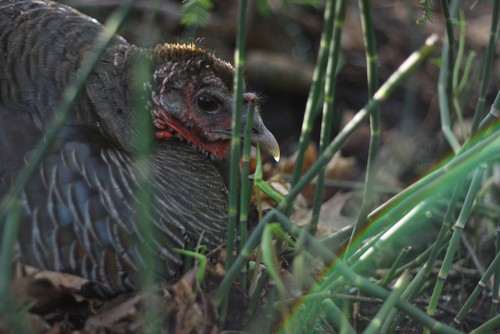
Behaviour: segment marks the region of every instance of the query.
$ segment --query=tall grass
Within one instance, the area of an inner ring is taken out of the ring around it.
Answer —
[[[455,327],[471,308],[478,295],[486,286],[488,277],[498,270],[497,255],[468,301],[456,316],[455,324],[440,323],[432,318],[443,287],[448,269],[460,244],[459,239],[465,223],[470,220],[482,219],[480,213],[472,209],[483,201],[479,191],[492,179],[491,166],[499,164],[500,148],[498,113],[494,107],[489,115],[484,114],[485,96],[492,70],[492,58],[497,42],[499,1],[494,1],[489,44],[483,59],[478,105],[474,114],[474,123],[471,133],[463,145],[453,136],[451,110],[455,102],[452,98],[458,96],[457,73],[463,53],[463,44],[459,55],[455,54],[455,30],[464,33],[465,22],[460,28],[456,16],[459,1],[454,1],[449,9],[447,1],[441,1],[446,33],[441,44],[436,36],[431,36],[421,48],[408,58],[377,91],[377,54],[369,1],[359,1],[366,49],[367,74],[370,100],[333,140],[329,142],[327,128],[331,126],[332,104],[336,79],[331,70],[336,63],[345,5],[345,1],[326,1],[324,27],[320,49],[304,118],[297,160],[291,182],[291,190],[282,203],[265,214],[229,268],[214,297],[216,304],[224,305],[229,289],[257,248],[272,248],[267,227],[272,225],[273,235],[284,245],[294,250],[295,258],[286,260],[299,268],[292,268],[292,280],[302,281],[299,276],[307,274],[310,269],[300,258],[319,258],[325,263],[321,275],[303,285],[301,294],[294,293],[280,281],[278,260],[263,260],[267,270],[261,277],[260,287],[268,281],[270,289],[267,301],[279,309],[281,320],[275,320],[275,332],[304,333],[330,326],[342,333],[355,332],[350,322],[350,311],[341,295],[364,294],[382,299],[380,310],[366,328],[365,333],[372,333],[380,330],[384,333],[393,332],[404,314],[433,332],[446,333],[459,333]],[[373,189],[375,182],[380,132],[379,108],[398,86],[438,48],[442,50],[439,86],[435,90],[439,92],[442,132],[455,153],[419,180],[377,208],[373,207]],[[371,139],[363,203],[346,252],[340,257],[327,248],[328,243],[314,238],[317,220],[321,207],[322,196],[317,191],[313,207],[313,219],[309,228],[295,227],[290,220],[292,204],[300,192],[317,176],[316,184],[321,186],[324,167],[366,118],[370,118]],[[369,281],[377,267],[377,256],[394,248],[398,239],[412,231],[411,226],[431,217],[441,220],[442,228],[429,248],[424,248],[418,262],[399,260],[384,280],[385,286]],[[325,96],[320,154],[318,159],[304,175],[300,174],[320,96]],[[430,272],[442,255],[445,259],[426,313],[414,304],[415,297],[421,293],[425,283],[432,283]],[[498,296],[489,297],[492,306],[490,320],[476,330],[492,329],[499,325],[497,313]],[[413,278],[404,268],[423,265],[423,269]],[[496,276],[492,289],[498,293],[499,280]],[[462,74],[467,78],[471,61]],[[460,212],[459,217],[454,219],[456,212]],[[425,17],[432,17],[428,11]]]

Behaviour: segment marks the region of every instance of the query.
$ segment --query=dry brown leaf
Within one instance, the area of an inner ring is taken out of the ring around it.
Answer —
[[[88,281],[72,275],[61,273],[44,271],[40,271],[28,266],[17,263],[15,263],[14,277],[11,283],[11,292],[13,296],[17,307],[24,307],[31,304],[30,308],[30,312],[41,315],[46,324],[52,324],[51,331],[55,333],[62,332],[67,332],[73,329],[81,328],[89,315],[93,313],[93,306],[91,301],[82,297],[78,292],[80,287]]]
[[[88,318],[84,329],[86,332],[93,333],[105,330],[107,331],[117,327],[120,323],[128,323],[136,321],[139,317],[138,315],[140,304],[145,298],[145,294],[140,294],[131,297],[130,295],[122,295],[104,305],[98,312],[98,313]],[[122,329],[125,326],[121,325]]]
[[[214,334],[219,332],[217,326],[218,317],[215,305],[201,293],[197,293],[193,291],[193,287],[195,280],[195,270],[190,270],[185,276],[169,289],[165,290],[164,302],[172,299],[175,304],[175,321],[169,321],[169,332],[182,334],[185,333],[206,333]]]
[[[322,204],[321,209],[316,236],[319,238],[325,237],[330,235],[334,232],[354,223],[356,218],[349,217],[342,214],[342,210],[347,201],[352,197],[352,193],[346,193],[338,192],[327,201]],[[305,226],[310,223],[311,217],[311,209],[303,209],[305,210],[300,210],[294,213],[291,218],[294,223],[299,226]]]

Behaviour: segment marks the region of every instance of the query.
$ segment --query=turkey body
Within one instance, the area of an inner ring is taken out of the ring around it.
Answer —
[[[132,139],[135,135],[133,110],[128,87],[135,76],[130,69],[133,55],[145,52],[117,36],[107,49],[75,105],[69,118],[35,174],[20,195],[22,206],[17,247],[22,262],[41,269],[72,273],[99,283],[99,294],[109,295],[137,289],[137,274],[147,267],[141,248],[145,248],[159,260],[158,276],[168,279],[176,278],[183,260],[171,248],[184,248],[187,242],[199,242],[212,248],[224,243],[228,195],[222,176],[211,160],[188,143],[178,140],[155,140],[149,164],[134,158]],[[97,22],[66,6],[44,1],[2,1],[0,5],[0,199],[6,195],[36,144],[41,141],[62,99],[63,92],[75,77],[102,28]],[[152,194],[151,212],[152,232],[148,239],[143,234],[136,216],[141,203],[135,195],[145,179],[149,181]]]

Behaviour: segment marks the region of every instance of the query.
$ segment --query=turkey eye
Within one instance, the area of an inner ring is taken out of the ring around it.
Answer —
[[[208,112],[214,112],[218,110],[219,105],[216,99],[208,95],[204,94],[197,97],[196,102],[197,106],[201,111]]]

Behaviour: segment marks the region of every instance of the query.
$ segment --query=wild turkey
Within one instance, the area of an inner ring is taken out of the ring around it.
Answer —
[[[144,83],[147,108],[150,112],[155,135],[151,166],[153,241],[145,247],[160,260],[159,276],[170,280],[178,275],[182,260],[171,248],[184,248],[187,242],[199,242],[212,248],[224,243],[228,193],[224,179],[214,163],[225,159],[228,155],[231,129],[233,67],[209,52],[194,45],[164,44],[151,49],[138,48],[117,35],[104,53],[67,121],[40,167],[20,196],[22,207],[20,230],[16,247],[23,262],[38,268],[71,273],[99,282],[98,294],[111,295],[137,288],[137,273],[146,267],[140,247],[144,239],[134,218],[138,203],[134,192],[144,172],[142,163],[134,158],[135,117],[129,88],[134,77],[133,64],[146,61],[152,67],[150,80]],[[0,197],[4,197],[36,144],[41,140],[61,101],[64,90],[77,75],[83,60],[89,53],[103,27],[95,21],[67,6],[48,1],[0,0]],[[257,114],[254,119],[253,141],[272,153],[279,152],[276,141]],[[244,96],[245,105],[256,96],[247,92]]]

